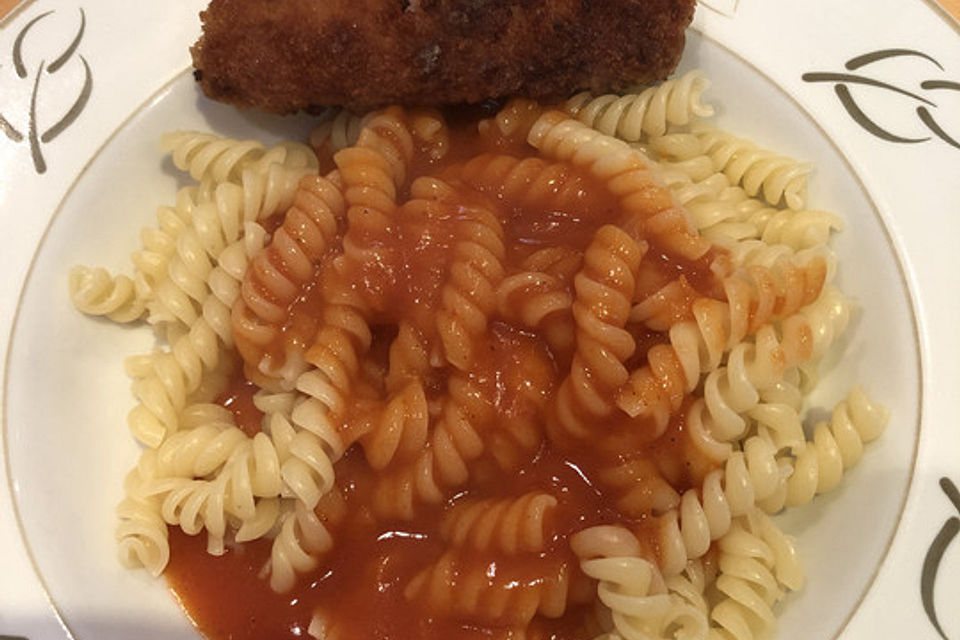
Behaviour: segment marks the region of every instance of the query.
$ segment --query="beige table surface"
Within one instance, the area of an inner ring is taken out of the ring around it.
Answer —
[[[939,0],[939,2],[946,10],[946,11],[954,16],[954,18],[960,21],[960,0]]]

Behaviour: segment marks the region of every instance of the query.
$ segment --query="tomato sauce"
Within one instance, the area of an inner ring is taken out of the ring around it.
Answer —
[[[454,568],[451,599],[460,604],[459,588],[473,575],[491,590],[532,590],[559,578],[567,581],[567,607],[560,617],[536,616],[532,623],[539,637],[561,640],[586,637],[585,620],[592,609],[596,585],[581,573],[568,538],[581,529],[602,524],[622,525],[637,533],[648,560],[658,561],[657,513],[624,514],[618,506],[616,492],[604,484],[604,469],[641,459],[679,493],[699,485],[716,464],[697,450],[678,412],[664,433],[655,439],[644,425],[619,412],[594,426],[596,437],[586,446],[552,442],[544,426],[571,355],[554,351],[538,331],[508,322],[494,314],[484,336],[475,343],[469,372],[455,372],[449,365],[437,366],[424,383],[434,425],[448,376],[464,374],[492,418],[476,429],[489,443],[522,418],[535,424],[538,443],[506,467],[488,451],[470,462],[470,479],[450,489],[440,504],[418,504],[413,519],[379,518],[370,504],[383,472],[371,468],[357,443],[336,463],[337,486],[346,506],[346,517],[331,528],[335,547],[286,594],[276,594],[269,588],[270,539],[229,545],[223,557],[208,556],[202,536],[191,537],[171,529],[171,560],[166,572],[168,583],[200,630],[212,640],[304,638],[312,621],[321,621],[329,637],[362,640],[486,640],[511,627],[527,627],[527,620],[490,619],[461,603],[462,610],[446,611],[409,586],[418,576],[450,557]],[[572,166],[563,167],[538,197],[510,198],[497,190],[472,188],[452,178],[463,163],[481,153],[506,152],[531,158],[536,151],[502,134],[477,135],[475,126],[452,131],[450,156],[440,162],[418,158],[412,175],[447,176],[457,190],[457,199],[440,203],[429,216],[401,206],[391,231],[394,241],[379,252],[376,264],[342,266],[336,275],[379,301],[371,323],[375,343],[364,356],[371,371],[387,371],[390,345],[400,323],[410,323],[436,341],[433,317],[442,299],[459,223],[475,205],[494,211],[504,230],[507,274],[519,271],[521,262],[539,248],[560,246],[582,253],[600,225],[618,221],[617,201],[598,180]],[[450,509],[466,500],[517,497],[531,491],[545,492],[557,500],[548,523],[549,538],[540,553],[460,549],[443,538],[440,524]],[[710,268],[717,255],[713,249],[697,261],[680,258],[652,242],[640,278],[646,295],[682,277],[681,291],[667,314],[674,322],[689,317],[689,303],[697,296],[719,296],[720,284]],[[292,304],[279,352],[297,342],[307,346],[324,310],[331,282],[334,254],[318,266],[316,281]],[[261,416],[252,403],[253,386],[239,376],[221,398],[247,433],[256,432]],[[640,367],[650,346],[669,342],[666,332],[636,325],[628,327],[639,346],[627,365]],[[341,431],[352,442],[372,427],[366,407],[359,405],[342,417]],[[383,384],[368,384],[371,398],[383,392]],[[531,117],[522,109],[517,118]]]

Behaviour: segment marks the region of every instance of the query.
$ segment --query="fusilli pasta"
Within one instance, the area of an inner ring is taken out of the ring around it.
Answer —
[[[398,625],[427,640],[470,633],[507,640],[589,636],[598,640],[749,640],[773,629],[777,603],[805,580],[793,541],[765,514],[800,505],[833,488],[882,428],[887,415],[857,388],[807,435],[805,405],[827,351],[849,324],[851,304],[833,283],[837,265],[826,244],[841,219],[803,205],[809,167],[694,120],[711,116],[704,74],[695,72],[628,96],[574,96],[560,112],[523,99],[510,100],[496,116],[450,126],[441,112],[392,107],[360,116],[332,110],[310,137],[317,154],[300,144],[265,145],[182,131],[163,138],[174,164],[197,180],[157,213],[157,227],[143,230],[132,277],[80,266],[68,282],[77,309],[122,323],[147,318],[162,346],[125,362],[137,403],[128,418],[132,432],[146,446],[125,484],[116,535],[122,563],[153,572],[204,561],[176,536],[204,534],[207,554],[297,606],[298,630],[318,638],[393,636]],[[263,592],[224,583],[220,597],[244,601]]]
[[[575,437],[586,437],[590,432],[588,425],[597,419],[609,415],[613,408],[609,400],[611,390],[618,389],[627,381],[628,372],[623,363],[632,353],[635,347],[634,340],[625,328],[640,261],[648,248],[614,226],[605,226],[599,230],[584,256],[584,266],[575,279],[576,297],[573,304],[573,313],[576,325],[576,349],[569,375],[560,386],[557,396],[557,417],[562,430]]]
[[[694,70],[676,79],[667,81],[636,94],[616,95],[610,94],[594,98],[588,93],[579,93],[566,102],[566,110],[577,117],[580,121],[606,134],[632,142],[640,141],[647,136],[662,136],[670,125],[687,125],[694,119],[712,116],[715,110],[709,105],[701,102],[702,95],[709,86],[709,82],[702,72]]]
[[[441,525],[441,535],[455,546],[465,546],[481,551],[496,549],[511,555],[522,552],[537,553],[543,551],[551,533],[549,522],[552,510],[557,506],[557,499],[544,492],[532,492],[518,497],[498,500],[462,501],[447,513]]]

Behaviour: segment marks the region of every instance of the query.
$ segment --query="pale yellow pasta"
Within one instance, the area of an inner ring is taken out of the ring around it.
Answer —
[[[336,431],[327,423],[324,410],[314,398],[305,398],[295,404],[289,417],[278,414],[271,415],[269,426],[273,438],[282,440],[282,445],[277,445],[284,453],[280,460],[280,472],[287,490],[309,508],[313,508],[333,486],[334,480],[333,463],[342,455],[343,443]]]
[[[717,130],[704,127],[695,132],[703,146],[703,153],[710,156],[714,163],[715,170],[724,172],[734,184],[742,184],[745,191],[751,196],[762,194],[767,203],[776,204],[782,201],[795,210],[803,207],[805,199],[806,178],[813,168],[809,165],[758,147],[754,143]]]
[[[208,178],[218,183],[239,182],[244,169],[251,167],[259,169],[274,163],[282,163],[290,167],[316,166],[315,156],[308,148],[301,144],[286,142],[268,149],[262,143],[252,140],[238,141],[208,133],[195,131],[176,131],[163,135],[159,144],[162,151],[169,152],[175,166],[182,171],[188,172],[195,181],[202,182]]]
[[[147,317],[162,345],[125,362],[137,403],[127,422],[145,448],[125,484],[116,535],[122,563],[159,574],[169,561],[168,526],[206,537],[207,553],[221,556],[233,545],[267,537],[271,556],[259,572],[275,593],[291,592],[302,575],[331,565],[330,576],[343,571],[334,552],[352,552],[356,530],[385,525],[436,546],[390,586],[423,615],[508,640],[555,638],[552,619],[582,616],[581,636],[604,640],[753,640],[774,631],[776,606],[805,580],[794,541],[767,516],[833,490],[883,428],[887,414],[857,387],[807,437],[804,406],[826,353],[848,327],[852,304],[833,284],[837,263],[826,245],[842,219],[804,205],[809,166],[697,121],[714,113],[701,97],[709,82],[696,70],[635,95],[572,97],[563,113],[520,99],[478,125],[477,134],[495,141],[481,155],[447,158],[459,136],[437,112],[394,107],[362,116],[333,110],[310,137],[322,160],[301,144],[266,145],[179,131],[162,140],[177,167],[198,181],[157,212],[157,228],[143,231],[132,278],[82,266],[70,273],[70,293],[78,310],[126,323]],[[242,384],[255,383],[256,425],[216,402],[236,381],[234,353],[243,360]],[[340,637],[335,609],[315,609],[307,635]],[[602,509],[570,511],[579,499],[560,476],[574,472]],[[556,246],[523,226],[542,211],[562,239]],[[433,279],[406,299],[399,290],[411,264]],[[408,175],[424,166],[438,168],[434,175]],[[321,177],[317,165],[336,167]]]
[[[156,459],[152,451],[147,451],[139,460],[137,466],[128,473],[124,483],[125,497],[118,506],[116,512],[118,522],[115,533],[120,561],[125,567],[143,567],[156,577],[161,574],[169,559],[169,549],[167,525],[160,514],[159,501],[156,497],[146,494],[143,487],[157,475]]]
[[[819,494],[829,492],[837,487],[846,471],[856,465],[862,456],[863,445],[879,437],[887,421],[887,412],[870,399],[860,387],[854,387],[845,399],[834,407],[830,420],[818,423],[814,428],[812,438],[802,446],[791,446],[781,460],[789,471],[782,481],[782,492],[763,505],[767,511],[776,512],[785,506],[790,507],[802,506]]]
[[[783,586],[794,588],[799,586],[792,543],[768,520],[761,514],[740,520],[719,543],[719,574],[715,582],[720,600],[712,606],[710,613],[711,627],[707,637],[711,640],[746,640],[769,635],[775,627],[773,608],[784,596]]]
[[[660,543],[662,569],[665,575],[675,575],[684,569],[689,561],[703,557],[715,541],[727,535],[734,520],[755,511],[757,502],[766,498],[779,489],[783,479],[776,457],[777,449],[762,438],[749,439],[742,450],[734,452],[726,459],[723,468],[711,472],[704,478],[703,486],[685,491],[678,505],[660,518]]]
[[[516,498],[460,501],[446,516],[441,525],[441,534],[454,545],[465,546],[481,551],[495,549],[511,554],[524,552],[535,553],[542,552],[550,535],[550,516],[557,503],[556,498],[544,492],[531,492]]]
[[[674,80],[669,80],[636,94],[621,96],[611,94],[593,98],[587,93],[577,94],[566,103],[566,109],[584,122],[604,133],[632,142],[640,140],[645,136],[659,136],[666,132],[668,125],[687,125],[694,119],[714,115],[713,107],[700,101],[702,94],[709,86],[709,82],[701,72],[694,70]]]
[[[105,269],[78,266],[71,269],[69,281],[70,296],[75,307],[85,313],[98,316],[103,315],[116,322],[132,322],[141,318],[146,308],[144,300],[138,295],[134,282],[125,275],[111,276]]]
[[[298,574],[308,571],[317,565],[320,555],[326,553],[334,545],[331,533],[312,508],[307,508],[301,500],[285,501],[285,510],[279,518],[280,528],[271,546],[270,571],[270,587],[277,592],[287,592],[294,586]]]
[[[311,131],[309,138],[310,145],[316,150],[328,153],[334,153],[356,143],[363,123],[364,118],[345,109],[331,109],[324,115],[324,120]]]
[[[672,638],[703,638],[706,631],[706,603],[688,576],[679,577],[666,584],[653,564],[639,556],[639,543],[634,535],[622,527],[598,526],[578,532],[571,539],[571,546],[579,558],[582,572],[598,581],[597,592],[599,600],[611,610],[614,636],[626,639],[639,638],[667,638],[669,633]]]

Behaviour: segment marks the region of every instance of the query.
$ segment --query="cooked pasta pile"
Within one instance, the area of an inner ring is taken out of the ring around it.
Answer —
[[[143,231],[132,278],[78,266],[70,275],[71,296],[79,310],[121,322],[146,321],[168,346],[126,362],[137,404],[129,415],[129,428],[145,449],[126,482],[117,531],[122,562],[160,574],[171,561],[168,526],[204,538],[209,555],[227,555],[240,543],[269,545],[269,559],[251,577],[279,593],[309,593],[309,631],[314,637],[507,638],[750,638],[774,628],[774,605],[804,581],[794,544],[768,516],[833,489],[883,427],[887,415],[856,387],[809,436],[802,423],[805,395],[815,385],[818,362],[849,323],[850,303],[832,282],[836,265],[826,244],[841,219],[805,206],[807,166],[710,126],[704,75],[694,72],[628,97],[579,95],[554,108],[516,99],[492,117],[452,127],[440,113],[395,107],[361,116],[333,113],[304,145],[265,146],[186,131],[165,136],[163,146],[195,182],[158,211],[158,226]]]

